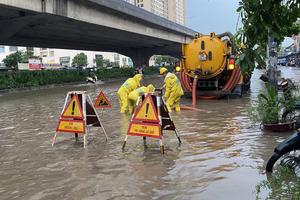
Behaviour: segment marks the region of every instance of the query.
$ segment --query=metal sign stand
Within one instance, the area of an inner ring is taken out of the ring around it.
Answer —
[[[161,96],[162,95],[152,93],[151,96],[152,100],[156,99],[156,110],[158,115],[159,121],[158,123],[160,128],[160,135],[159,142],[160,150],[161,154],[164,154],[165,148],[164,150],[163,135],[163,130],[172,130],[174,131],[180,145],[182,143],[177,130],[173,121],[165,105],[164,100]],[[128,136],[131,134],[127,134],[125,138],[123,143],[122,150],[124,151],[128,138]],[[143,143],[145,148],[147,148],[147,144],[146,140],[147,136],[143,136]],[[144,100],[145,100],[145,95],[141,95],[143,96],[138,98],[137,105],[138,106],[141,97]],[[131,119],[131,123],[133,122],[134,116],[136,114],[133,114]],[[144,134],[140,134],[141,136]]]
[[[107,141],[108,139],[106,131],[103,126],[99,116],[95,109],[91,100],[90,96],[86,94],[86,91],[72,91],[67,94],[62,112],[60,117],[60,121],[63,120],[63,112],[65,111],[67,103],[68,103],[68,99],[73,97],[75,94],[78,97],[83,114],[83,119],[80,119],[83,121],[84,125],[84,130],[82,134],[83,134],[84,148],[86,148],[88,131],[91,127],[101,127],[103,131]],[[75,135],[75,139],[78,140],[78,133],[74,130],[69,129],[71,130],[67,130],[61,131],[62,130],[57,130],[53,138],[52,142],[52,146],[54,146],[58,133],[59,132],[67,132],[74,133]],[[75,116],[72,120],[76,120]]]

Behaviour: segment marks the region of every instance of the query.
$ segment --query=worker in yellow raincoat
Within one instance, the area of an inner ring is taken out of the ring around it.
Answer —
[[[120,113],[124,113],[127,111],[128,105],[128,97],[129,93],[136,89],[136,88],[140,86],[141,78],[142,80],[142,76],[141,74],[137,74],[132,78],[127,79],[119,89],[117,93],[120,106]]]
[[[150,93],[155,91],[155,87],[151,84],[150,83],[147,87],[143,86],[138,88],[131,92],[130,93],[128,96],[129,112],[129,113],[133,113],[133,109],[136,104],[137,101],[139,96],[143,93]]]
[[[167,69],[165,67],[161,67],[163,68],[160,68],[160,74],[164,76],[165,79],[164,80],[165,94],[164,95],[166,103],[167,108],[169,112],[173,112],[171,108],[174,107],[175,109],[175,111],[180,111],[180,99],[181,97],[184,93],[180,82],[175,74],[171,73],[169,73]]]

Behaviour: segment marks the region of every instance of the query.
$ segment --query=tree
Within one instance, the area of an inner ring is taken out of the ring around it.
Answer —
[[[14,69],[17,69],[18,65],[18,63],[28,63],[28,60],[33,58],[36,59],[40,59],[39,57],[35,56],[34,56],[32,51],[28,51],[22,52],[23,51],[18,51],[15,53],[11,54],[7,56],[6,57],[3,61],[7,67]]]
[[[72,62],[72,66],[74,66],[78,68],[79,70],[79,68],[83,68],[83,67],[87,66],[88,62],[87,64],[87,55],[84,54],[84,53],[80,53],[78,54],[73,58]]]
[[[157,55],[156,57],[155,55],[155,64],[159,66],[167,64],[171,65],[175,65],[176,62],[179,61],[178,59],[170,56]]]
[[[299,15],[299,0],[239,0],[239,8],[236,10],[240,13],[242,20],[243,28],[239,30],[236,36],[236,42],[238,47],[239,55],[238,63],[239,63],[244,74],[251,74],[257,62],[261,66],[267,65],[263,63],[269,54],[268,69],[274,77],[270,77],[274,85],[276,81],[276,64],[274,58],[276,58],[275,54],[277,47],[276,43],[279,44],[283,41],[285,36],[290,36],[294,33],[299,34],[299,25],[295,24]]]
[[[106,67],[110,67],[110,61],[108,59],[104,59],[103,62],[103,67],[108,68]]]
[[[21,63],[28,63],[28,60],[32,58],[37,58],[37,59],[39,58],[34,56],[32,51],[24,51],[26,52],[22,52],[22,58]]]
[[[96,55],[95,61],[97,69],[98,68],[104,67],[103,66],[103,62],[104,64],[103,60],[104,62],[103,57],[102,55]]]
[[[16,53],[11,54],[5,57],[7,58],[3,59],[4,64],[9,68],[16,70],[18,67],[18,63],[21,63],[22,59],[22,52],[17,51]]]

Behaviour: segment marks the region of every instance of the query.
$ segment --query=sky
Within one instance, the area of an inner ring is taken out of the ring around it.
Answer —
[[[238,19],[238,14],[236,10],[238,6],[238,0],[187,0],[187,26],[192,29],[199,32],[204,34],[208,34],[212,32],[220,33],[228,31],[235,33],[236,31],[236,26]]]
[[[209,34],[210,32],[214,32],[218,34],[228,31],[234,34],[236,31],[236,26],[241,27],[242,25],[239,19],[238,11],[237,13],[236,10],[238,7],[238,0],[187,0],[187,26],[192,29],[201,33],[205,34]],[[283,46],[287,46],[293,42],[290,38],[285,38],[287,39],[283,42]]]

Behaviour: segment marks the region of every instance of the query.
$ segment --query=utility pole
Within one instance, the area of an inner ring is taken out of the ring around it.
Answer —
[[[277,93],[278,89],[278,85],[277,70],[277,43],[274,38],[270,36],[270,28],[268,31],[269,33],[267,51],[268,56],[267,65],[267,73],[269,81],[269,83],[275,87]]]

